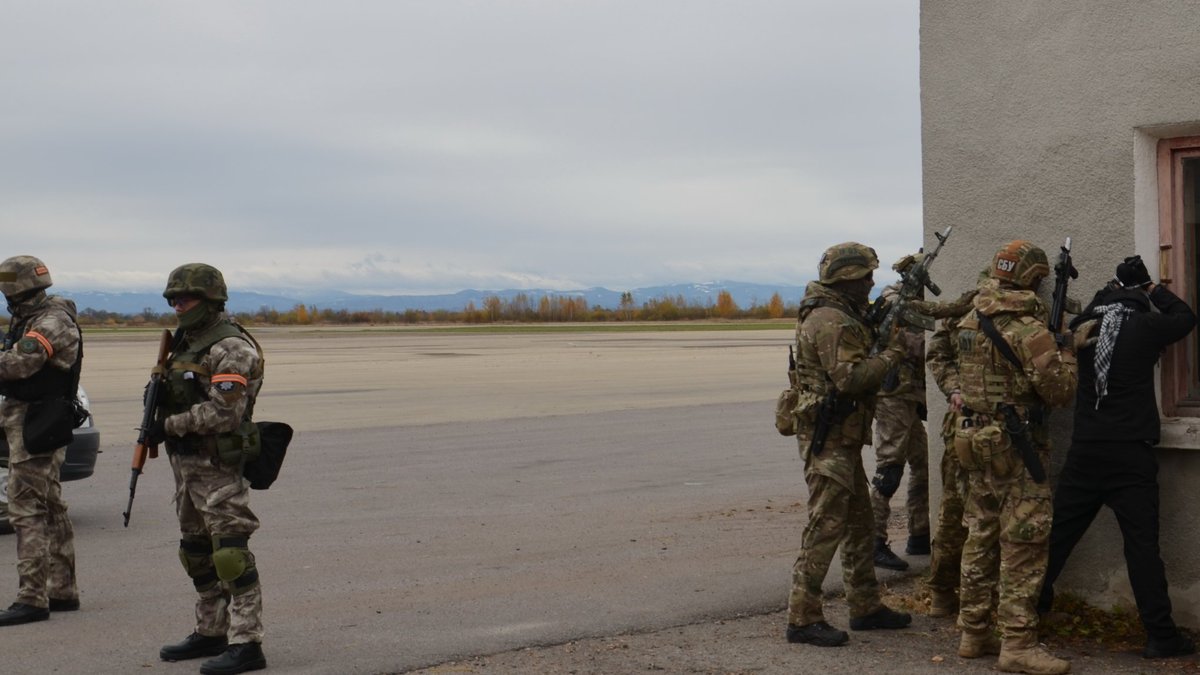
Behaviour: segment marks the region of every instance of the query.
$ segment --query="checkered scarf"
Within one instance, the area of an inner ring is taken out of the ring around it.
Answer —
[[[1100,330],[1097,338],[1094,362],[1096,376],[1095,385],[1097,396],[1096,409],[1099,409],[1101,400],[1108,394],[1108,376],[1116,341],[1125,318],[1132,313],[1131,309],[1121,304],[1111,304],[1094,307],[1093,311],[1097,314],[1102,315]]]

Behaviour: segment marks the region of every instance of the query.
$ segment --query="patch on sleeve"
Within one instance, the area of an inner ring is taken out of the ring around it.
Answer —
[[[18,351],[23,354],[33,354],[38,352],[41,348],[39,341],[34,338],[26,337],[18,341],[17,346]]]
[[[214,384],[217,390],[223,393],[230,393],[234,391],[237,386],[234,382],[230,381],[225,381]]]

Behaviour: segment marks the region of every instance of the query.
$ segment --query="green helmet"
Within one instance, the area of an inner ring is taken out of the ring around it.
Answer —
[[[30,292],[47,288],[52,285],[52,280],[47,267],[40,259],[32,256],[21,255],[8,258],[0,263],[0,292],[7,298],[17,297]]]
[[[996,253],[989,273],[992,278],[1009,282],[1026,289],[1034,289],[1043,277],[1049,276],[1050,270],[1047,256],[1043,250],[1027,240],[1016,240],[1007,244]]]
[[[861,279],[871,274],[874,269],[878,268],[878,258],[873,248],[854,242],[847,242],[830,247],[825,251],[819,264],[819,283],[828,284],[841,281]]]
[[[176,295],[188,294],[199,296],[211,301],[218,301],[223,302],[228,300],[227,288],[221,272],[214,267],[201,263],[189,263],[178,267],[170,273],[163,296],[169,300],[173,299]]]

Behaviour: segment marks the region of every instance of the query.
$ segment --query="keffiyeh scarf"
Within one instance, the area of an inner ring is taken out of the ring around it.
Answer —
[[[1116,341],[1125,318],[1133,311],[1122,304],[1112,304],[1095,307],[1093,311],[1103,316],[1097,340],[1094,362],[1096,375],[1095,386],[1097,396],[1096,409],[1099,409],[1101,401],[1108,393],[1108,376]]]

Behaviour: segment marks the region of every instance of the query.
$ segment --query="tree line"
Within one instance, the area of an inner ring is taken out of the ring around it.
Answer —
[[[583,296],[545,295],[536,298],[521,292],[507,299],[494,295],[484,298],[480,306],[470,301],[460,310],[427,310],[409,309],[403,311],[330,309],[300,303],[285,312],[263,306],[258,311],[232,313],[239,322],[249,325],[483,324],[507,322],[555,322],[677,321],[715,319],[775,319],[796,315],[797,303],[786,303],[777,292],[764,304],[754,302],[747,308],[740,307],[728,291],[720,290],[714,300],[698,302],[679,295],[654,298],[636,305],[631,292],[622,293],[618,307],[588,306]],[[159,312],[149,307],[136,314],[126,314],[88,308],[78,313],[79,324],[87,326],[172,326],[176,323],[174,312]]]

